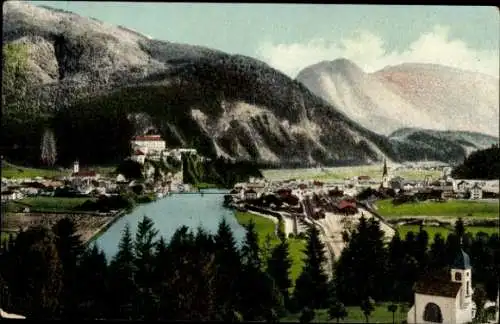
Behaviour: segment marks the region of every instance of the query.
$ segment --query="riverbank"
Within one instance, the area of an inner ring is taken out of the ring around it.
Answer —
[[[83,243],[88,246],[89,245],[93,242],[94,242],[104,233],[117,221],[122,217],[127,214],[127,210],[122,210],[120,211],[119,211],[113,216],[111,220],[110,220],[92,233],[89,238],[86,239],[82,238]]]

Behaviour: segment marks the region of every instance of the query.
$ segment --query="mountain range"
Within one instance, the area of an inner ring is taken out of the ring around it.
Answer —
[[[121,26],[115,26],[68,12],[19,2],[5,2],[3,14],[3,43],[27,48],[25,79],[11,90],[23,90],[22,95],[11,96],[2,109],[2,146],[4,155],[14,154],[13,149],[36,156],[42,131],[46,127],[53,127],[57,140],[59,161],[68,162],[77,157],[90,163],[127,156],[130,136],[152,129],[161,133],[170,147],[191,146],[208,156],[221,156],[241,160],[249,160],[283,166],[321,164],[329,165],[370,163],[384,159],[399,161],[427,158],[444,161],[459,161],[468,153],[463,144],[452,138],[436,140],[435,136],[390,137],[388,131],[416,126],[408,122],[382,132],[371,127],[350,112],[344,101],[334,102],[320,92],[303,77],[294,80],[263,62],[250,57],[234,55],[203,47],[156,40]],[[361,75],[350,62],[344,61],[345,74]],[[352,105],[353,111],[362,107]],[[352,101],[361,106],[363,101]]]
[[[373,73],[366,73],[352,61],[345,59],[339,59],[332,61],[325,61],[309,66],[299,72],[297,79],[314,93],[327,101],[363,126],[377,133],[387,135],[401,128],[416,128],[452,131],[464,131],[482,133],[493,136],[498,136],[499,128],[499,79],[491,76],[435,64],[407,63],[395,66],[390,66]]]

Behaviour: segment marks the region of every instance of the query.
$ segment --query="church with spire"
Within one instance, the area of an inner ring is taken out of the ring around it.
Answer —
[[[459,324],[472,322],[475,315],[475,308],[472,298],[473,293],[471,267],[469,256],[460,248],[453,262],[446,273],[442,273],[429,275],[416,283],[415,288],[414,304],[408,313],[407,318],[407,323],[455,323]]]
[[[389,179],[390,181],[387,165],[387,161],[388,160],[384,159],[384,163],[383,167],[382,176],[381,188],[385,189],[389,188]]]

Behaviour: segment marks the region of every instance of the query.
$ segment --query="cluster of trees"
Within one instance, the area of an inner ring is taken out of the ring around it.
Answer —
[[[446,269],[456,255],[462,238],[464,250],[471,254],[475,287],[475,303],[483,306],[486,299],[495,300],[499,272],[498,255],[500,241],[497,235],[488,236],[482,232],[473,237],[465,233],[463,222],[458,221],[453,232],[446,240],[437,234],[432,245],[428,247],[429,235],[422,229],[416,234],[410,232],[403,240],[397,234],[386,248],[378,221],[361,219],[356,231],[349,237],[347,246],[332,270],[331,280],[325,268],[325,248],[315,227],[307,231],[303,270],[296,282],[292,293],[290,275],[291,263],[287,238],[282,231],[278,231],[279,241],[268,253],[259,247],[259,238],[253,223],[248,224],[244,242],[239,247],[228,224],[222,220],[216,233],[212,235],[199,228],[195,234],[184,227],[179,228],[168,243],[159,235],[151,219],[145,216],[138,225],[134,238],[128,225],[124,230],[117,253],[108,264],[104,254],[95,245],[85,247],[76,233],[74,223],[68,219],[61,220],[51,229],[36,227],[20,233],[15,239],[7,241],[0,259],[0,307],[5,310],[20,313],[32,318],[54,318],[179,320],[276,321],[288,312],[300,313],[301,322],[309,322],[315,318],[315,310],[327,308],[331,319],[346,318],[348,305],[360,306],[368,322],[376,301],[391,301],[388,310],[394,313],[398,304],[412,303],[412,286],[419,277],[435,270]]]
[[[226,188],[232,188],[236,183],[248,181],[250,177],[262,178],[262,174],[259,169],[259,165],[256,163],[248,161],[232,161],[223,157],[219,157],[214,159],[202,161],[198,155],[188,154],[183,154],[182,158],[183,168],[183,179],[185,183],[195,184],[202,183],[208,183],[220,186]]]
[[[452,177],[460,179],[470,179],[493,180],[500,178],[500,161],[498,158],[500,155],[500,146],[497,144],[489,148],[483,150],[479,150],[472,153],[465,159],[463,163],[457,166],[451,173]]]

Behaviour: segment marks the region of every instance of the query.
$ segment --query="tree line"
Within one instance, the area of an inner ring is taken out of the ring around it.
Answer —
[[[500,149],[498,143],[484,150],[479,150],[472,153],[463,161],[463,163],[454,168],[451,173],[452,177],[462,179],[470,179],[493,180],[500,178],[500,162],[498,158],[500,154]]]
[[[388,245],[384,244],[382,232],[378,220],[362,218],[353,234],[346,238],[348,244],[332,269],[326,269],[325,247],[319,237],[319,231],[314,226],[307,230],[303,270],[294,284],[290,278],[291,262],[287,238],[282,231],[278,231],[279,241],[268,254],[259,245],[259,238],[254,223],[246,225],[246,236],[241,244],[237,243],[227,222],[223,219],[214,235],[199,228],[195,233],[184,226],[179,228],[168,242],[158,234],[151,219],[145,216],[138,224],[135,237],[127,224],[124,230],[116,255],[108,262],[103,252],[95,245],[85,246],[76,233],[75,224],[69,219],[60,220],[52,229],[36,227],[20,232],[15,239],[7,241],[0,256],[0,307],[9,312],[16,312],[31,318],[91,319],[264,321],[275,322],[288,313],[300,313],[301,323],[313,320],[318,309],[328,309],[330,318],[340,320],[348,315],[348,305],[360,306],[368,321],[376,302],[390,301],[389,311],[395,312],[398,304],[408,305],[413,302],[412,286],[418,278],[435,270],[446,269],[456,255],[462,239],[464,250],[471,255],[476,304],[495,299],[499,268],[499,236],[479,233],[473,236],[467,233],[461,220],[457,221],[454,231],[446,239],[437,234],[429,247],[429,235],[422,227],[418,233],[409,232],[403,239],[397,233]],[[327,271],[333,272],[330,280]]]

